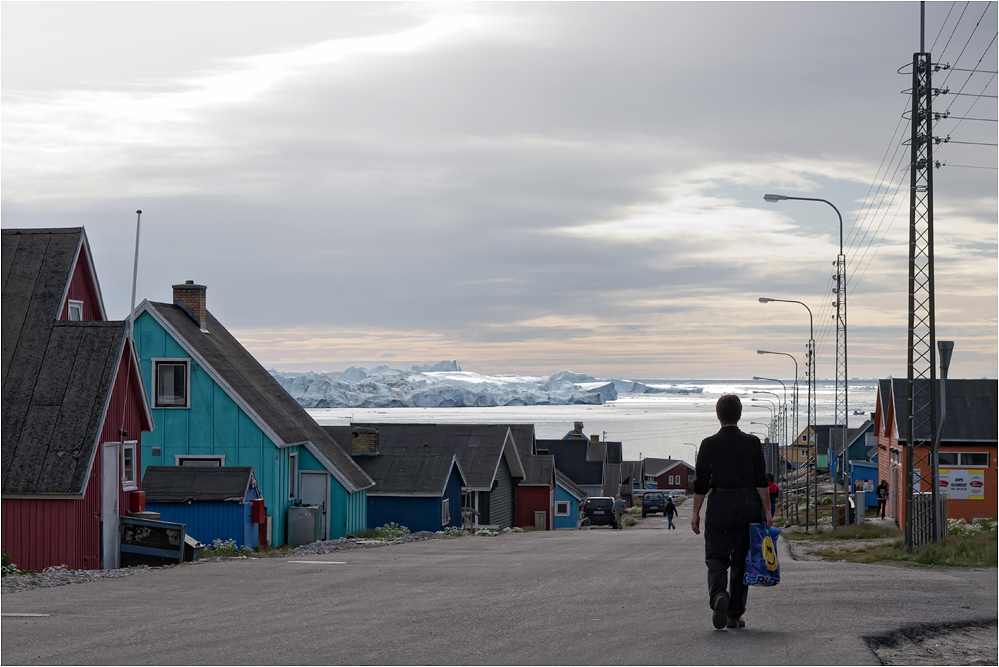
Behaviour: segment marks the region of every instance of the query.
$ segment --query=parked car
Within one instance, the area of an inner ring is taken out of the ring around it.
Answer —
[[[663,492],[647,492],[643,495],[642,502],[642,517],[644,518],[647,514],[661,512],[665,515],[666,500]]]
[[[613,528],[616,528],[616,519],[613,510],[614,499],[609,497],[589,497],[584,501],[583,508],[583,512],[584,518],[589,520],[590,525],[609,525]]]

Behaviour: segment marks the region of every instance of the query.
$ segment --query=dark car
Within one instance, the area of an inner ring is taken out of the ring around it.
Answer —
[[[666,500],[663,492],[646,492],[642,498],[642,513],[643,519],[647,514],[661,512],[665,515],[666,505]]]
[[[584,501],[583,508],[583,512],[584,518],[589,520],[590,525],[609,525],[613,528],[616,528],[616,519],[613,509],[614,499],[609,497],[589,497]]]

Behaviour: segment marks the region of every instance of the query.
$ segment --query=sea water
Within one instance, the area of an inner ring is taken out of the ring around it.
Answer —
[[[533,424],[538,439],[559,439],[572,429],[574,422],[583,422],[586,435],[599,435],[603,439],[622,442],[624,458],[628,460],[650,457],[665,458],[670,457],[693,461],[696,444],[719,429],[714,412],[715,403],[720,394],[737,393],[743,402],[742,430],[767,436],[774,402],[784,402],[784,390],[779,383],[754,381],[642,380],[646,384],[657,387],[676,385],[700,388],[702,393],[676,394],[623,394],[616,400],[600,405],[556,405],[446,408],[318,408],[306,410],[322,425],[342,425],[352,423],[480,423]],[[877,381],[854,380],[849,385],[849,426],[853,428],[860,427],[876,408]],[[816,382],[816,411],[818,424],[835,424],[835,384],[831,381]],[[799,403],[798,432],[804,431],[806,423],[806,388],[799,384]],[[787,386],[787,402],[793,404],[793,386]],[[789,431],[793,440],[793,413]],[[756,390],[773,394],[753,394]],[[778,441],[784,442],[783,433]]]

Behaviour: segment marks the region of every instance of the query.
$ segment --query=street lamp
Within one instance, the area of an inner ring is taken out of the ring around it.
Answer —
[[[837,342],[836,367],[836,412],[838,423],[842,424],[842,449],[848,447],[848,421],[849,417],[848,398],[847,349],[847,309],[846,278],[846,261],[843,249],[843,219],[837,207],[827,200],[819,198],[798,197],[775,194],[765,194],[764,201],[771,203],[787,200],[822,202],[833,208],[839,220],[839,253],[834,264],[837,268],[835,295]],[[831,469],[833,488],[833,527],[836,528],[837,484],[838,476],[835,469]],[[832,440],[830,436],[830,447],[833,453],[837,453],[832,447]],[[836,456],[837,464],[842,460],[842,456]]]
[[[796,439],[800,433],[799,428],[799,408],[798,363],[795,357],[788,353],[763,350],[757,350],[757,354],[764,355],[768,354],[786,356],[792,359],[795,365],[795,369],[792,399],[793,425],[789,422],[787,425],[795,436]],[[791,441],[790,437],[785,437],[785,463],[782,467],[781,483],[784,487],[786,492],[789,477],[787,469],[787,453]],[[784,510],[787,514],[788,506],[788,493],[782,493]],[[796,499],[798,492],[798,475],[795,476],[794,493]],[[798,512],[797,503],[795,503],[795,521],[798,521]]]
[[[815,439],[813,428],[815,421],[814,389],[815,379],[815,348],[813,318],[810,308],[802,301],[760,297],[758,302],[763,303],[777,302],[786,303],[796,303],[803,306],[809,314],[810,328],[810,336],[807,349],[806,368],[808,372],[807,381],[807,420],[806,429],[809,452]],[[810,469],[807,462],[810,457],[806,454],[806,531],[809,531],[809,505],[808,500],[810,492]],[[781,196],[772,195],[776,198]]]
[[[778,379],[754,376],[752,380],[759,381],[766,381],[777,382],[782,385],[783,393],[783,403],[781,409],[778,414],[778,428],[777,432],[778,448],[778,452],[781,440],[786,444],[787,440],[787,388],[784,382]],[[768,393],[777,396],[771,392],[766,392],[755,390],[753,393]],[[772,471],[776,475],[778,471],[775,464]],[[781,430],[781,429],[783,429],[783,436]]]
[[[695,454],[694,459],[695,469],[696,467],[697,453],[698,449],[698,445],[694,443],[686,442],[682,444],[693,446]]]

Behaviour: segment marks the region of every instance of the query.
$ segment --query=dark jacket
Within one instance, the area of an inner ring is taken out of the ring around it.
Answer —
[[[694,490],[695,494],[706,494],[712,488],[731,490],[738,489],[768,489],[762,445],[756,436],[742,432],[737,426],[724,426],[715,434],[703,440],[698,452]]]

